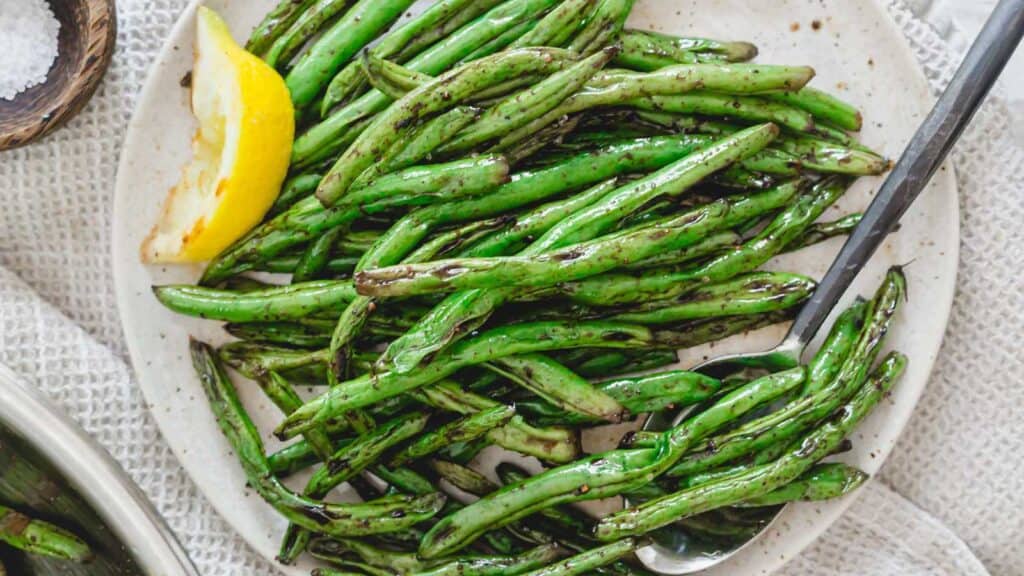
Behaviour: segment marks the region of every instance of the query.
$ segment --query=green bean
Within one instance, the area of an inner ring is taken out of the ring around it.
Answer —
[[[501,0],[438,0],[420,14],[393,30],[382,36],[379,43],[368,51],[371,55],[378,58],[403,62],[444,38],[481,14],[499,4]],[[328,86],[321,107],[321,116],[326,116],[338,104],[362,92],[364,78],[358,62],[352,62],[338,73]]]
[[[502,100],[512,93],[535,84],[546,78],[550,74],[529,74],[515,77],[499,82],[472,95],[470,100],[474,105],[486,108]],[[572,60],[567,62],[560,62],[559,65],[553,68],[550,73],[554,73],[564,69],[568,65],[572,64]]]
[[[644,327],[622,323],[588,322],[573,324],[554,322],[536,322],[495,328],[456,345],[437,355],[431,363],[416,371],[404,374],[393,372],[361,376],[340,384],[307,404],[286,419],[277,429],[278,436],[285,439],[347,411],[371,405],[381,400],[440,381],[460,369],[513,355],[581,347],[629,348],[649,344],[653,339],[652,333]]]
[[[563,50],[540,48],[526,48],[502,53],[466,64],[410,92],[376,117],[370,125],[347,149],[324,178],[317,191],[317,196],[325,206],[333,206],[344,198],[354,180],[374,163],[374,158],[384,152],[402,136],[399,127],[435,113],[445,111],[463,102],[475,91],[506,78],[524,73],[535,73],[549,68],[554,61],[567,59]]]
[[[326,347],[329,343],[330,337],[329,333],[316,326],[294,322],[287,323],[281,322],[261,322],[257,323],[230,323],[225,326],[226,331],[237,338],[253,343],[292,347],[317,350]]]
[[[4,506],[0,506],[0,541],[13,548],[35,555],[81,563],[89,562],[93,557],[93,552],[87,543],[71,532],[44,521],[32,518]]]
[[[399,417],[372,430],[336,452],[311,478],[306,489],[306,495],[315,498],[323,498],[335,487],[369,467],[383,456],[387,450],[423,431],[429,417],[422,413],[411,413]]]
[[[266,394],[285,415],[290,414],[303,403],[288,381],[276,372],[270,372],[269,377],[257,379]],[[305,549],[310,537],[309,532],[290,523],[283,539],[278,559],[286,564],[292,563]],[[328,435],[329,429],[311,429],[304,434],[305,442],[318,461],[330,462],[335,451]],[[365,451],[361,448],[364,444],[362,438],[354,442],[344,442],[339,449],[345,453]],[[307,487],[306,494],[320,499],[326,495],[326,490],[318,492],[315,486],[313,488]],[[297,461],[301,458],[301,452],[294,455]],[[268,465],[273,471],[273,465],[268,460]]]
[[[510,45],[511,49],[530,46],[550,46],[559,47],[564,46],[575,33],[584,20],[583,16],[587,13],[596,2],[596,0],[565,0],[553,9],[538,22],[535,28],[522,36]]]
[[[581,115],[564,118],[555,123],[544,127],[537,132],[532,140],[520,142],[505,149],[504,153],[513,164],[519,165],[550,145],[562,139],[567,135],[575,131],[581,119]]]
[[[742,237],[732,231],[723,231],[708,236],[697,244],[675,251],[671,251],[629,264],[625,268],[631,270],[641,270],[668,266],[692,262],[708,256],[716,255],[742,242]]]
[[[260,56],[264,54],[276,40],[290,28],[296,20],[308,12],[316,0],[281,0],[277,6],[266,15],[263,19],[252,31],[245,47],[250,53]]]
[[[389,485],[405,493],[415,495],[423,495],[432,493],[437,491],[436,487],[426,478],[420,474],[408,468],[392,468],[377,464],[370,469],[370,472]]]
[[[810,227],[801,235],[786,246],[786,251],[790,252],[799,250],[824,241],[837,236],[846,235],[850,234],[853,230],[860,222],[863,215],[860,213],[854,213],[834,221],[815,224]]]
[[[440,427],[425,434],[406,447],[390,460],[392,467],[432,454],[453,443],[471,441],[485,435],[491,430],[505,425],[515,414],[515,408],[507,406],[501,406],[469,415]]]
[[[558,546],[550,544],[543,544],[518,556],[506,557],[489,557],[451,560],[439,566],[417,573],[418,576],[512,576],[525,573],[529,571],[548,564],[557,558],[561,552]]]
[[[440,494],[417,497],[386,498],[362,504],[333,504],[302,497],[285,488],[272,474],[266,458],[260,436],[238,399],[236,392],[208,345],[193,341],[191,346],[193,361],[219,424],[240,460],[252,487],[270,504],[290,521],[308,530],[339,536],[356,536],[402,530],[435,515],[446,499]]]
[[[352,0],[318,0],[300,13],[294,21],[267,49],[262,55],[263,59],[272,67],[281,70],[286,69],[305,44],[324,27],[328,25],[335,17],[341,15],[352,6]]]
[[[755,172],[765,172],[776,175],[792,175],[801,171],[815,171],[830,174],[865,175],[877,175],[888,169],[889,164],[887,160],[871,150],[850,141],[840,142],[808,134],[789,134],[777,139],[770,148],[743,162],[743,167]],[[734,134],[741,126],[695,118],[691,116],[679,116],[667,113],[638,110],[634,113],[643,120],[673,131],[694,132],[717,136]]]
[[[620,39],[623,49],[616,62],[628,68],[643,71],[650,71],[680,63],[697,63],[710,58],[733,62],[752,60],[757,54],[757,49],[754,45],[744,42],[721,42],[709,39],[697,38],[674,37],[654,32],[628,29],[621,32]]]
[[[464,57],[460,63],[465,63],[492,55],[505,49],[520,38],[529,33],[536,27],[538,22],[535,20],[529,20],[520,23],[482,45]]]
[[[342,254],[351,255],[360,255],[366,252],[381,235],[380,230],[349,230],[345,235],[339,238],[334,247]]]
[[[780,150],[769,148],[745,160],[742,164],[738,165],[735,169],[742,169],[774,176],[796,176],[800,174],[802,165],[795,156]]]
[[[571,429],[557,427],[541,428],[534,427],[516,414],[504,427],[491,430],[485,437],[488,441],[505,449],[536,457],[547,462],[565,463],[574,460],[580,454],[579,439]],[[436,408],[466,415],[500,406],[498,402],[462,389],[455,382],[443,381],[432,386],[410,393],[418,401]]]
[[[736,430],[713,439],[705,446],[698,447],[669,471],[672,476],[683,476],[712,469],[746,455],[790,439],[831,413],[861,385],[872,362],[883,342],[892,318],[905,291],[905,280],[897,269],[889,273],[865,312],[859,304],[853,307],[854,311],[832,330],[834,334],[847,332],[849,322],[856,326],[863,323],[852,350],[844,357],[840,349],[847,347],[847,336],[835,336],[819,355],[819,361],[814,363],[816,378],[826,377],[830,373],[835,375],[828,384],[810,396],[803,396],[777,411],[747,423]],[[843,362],[840,369],[822,366],[828,360]],[[818,388],[820,380],[814,383]]]
[[[738,133],[698,152],[685,157],[651,175],[631,183],[603,197],[596,203],[570,216],[553,227],[519,255],[532,256],[594,237],[612,226],[619,218],[636,210],[659,196],[679,195],[708,174],[763,147],[779,132],[773,125],[765,125]],[[429,354],[445,347],[465,328],[478,326],[501,304],[509,299],[509,289],[483,291],[475,290],[452,295],[421,320],[416,327],[390,345],[377,365],[401,372],[412,370]]]
[[[776,460],[793,446],[794,443],[780,443],[758,452],[751,461],[755,465],[767,464]],[[847,439],[833,450],[831,455],[843,454],[852,450],[853,446],[852,442]]]
[[[592,541],[589,536],[595,522],[592,518],[569,506],[555,506],[540,511],[530,518],[532,524],[536,524],[543,529],[553,535],[555,540],[576,549],[589,545]],[[503,462],[497,466],[496,471],[503,485],[525,482],[531,475],[524,470],[511,463]]]
[[[668,350],[653,350],[644,352],[639,355],[631,355],[626,351],[606,351],[596,356],[591,356],[572,369],[582,376],[591,378],[600,377],[605,377],[632,372],[639,372],[659,368],[678,362],[677,352]]]
[[[638,141],[614,146],[589,154],[580,155],[557,166],[535,172],[522,173],[513,177],[511,182],[489,197],[461,202],[455,202],[415,212],[395,224],[379,242],[374,252],[378,262],[397,260],[425,237],[430,229],[448,222],[484,217],[500,212],[503,207],[514,207],[569,189],[589,184],[628,170],[636,170],[663,165],[693,149],[685,139],[668,138]],[[525,230],[536,232],[553,225],[559,213],[548,211],[531,220]],[[386,258],[376,255],[391,254]]]
[[[795,274],[762,272],[749,274],[733,280],[700,288],[683,296],[679,303],[666,305],[663,301],[651,306],[640,306],[640,310],[610,315],[612,319],[649,325],[736,315],[757,314],[784,310],[800,304],[810,297],[816,286],[815,282],[809,278]]]
[[[619,402],[633,415],[695,405],[708,400],[721,389],[721,383],[717,380],[692,372],[673,370],[638,377],[618,378],[598,383],[595,386]],[[577,424],[594,422],[565,412],[546,402],[526,400],[517,402],[517,409],[541,423],[552,422],[570,423]]]
[[[742,166],[733,166],[713,176],[710,180],[715,184],[724,188],[740,191],[753,190],[765,190],[778,184],[778,180],[769,174],[755,172]]]
[[[443,154],[452,154],[466,151],[486,142],[491,141],[545,114],[581,88],[614,57],[617,49],[613,47],[601,51],[551,76],[528,89],[511,96],[487,110],[476,123],[466,128],[453,139],[441,147],[439,152]]]
[[[873,408],[899,377],[905,366],[906,358],[894,353],[875,371],[870,381],[860,388],[852,399],[836,413],[834,417],[806,436],[797,448],[771,464],[750,468],[745,472],[720,481],[691,488],[653,500],[608,516],[597,524],[595,534],[601,541],[614,541],[633,535],[644,534],[683,518],[771,493],[797,479],[839,444]]]
[[[311,572],[311,576],[351,576],[349,575],[364,576],[368,575],[375,576],[394,576],[393,572],[388,571],[354,561],[340,561],[335,563],[342,567],[354,570],[353,572],[336,570],[332,568],[316,568]]]
[[[280,70],[286,70],[295,56],[309,40],[325,27],[330,24],[332,19],[348,10],[352,5],[352,0],[316,0],[305,9],[295,15],[294,22],[277,37],[264,51],[259,53],[270,67]]]
[[[656,448],[661,438],[661,432],[641,430],[637,430],[623,436],[619,444],[619,448]]]
[[[243,276],[234,276],[224,281],[220,287],[224,290],[239,293],[243,293],[254,292],[264,290],[271,288],[279,287],[281,285],[261,281],[251,277]]]
[[[622,30],[636,0],[598,0],[596,7],[583,24],[581,29],[575,36],[569,46],[571,50],[581,54],[588,54],[601,48],[615,39]]]
[[[802,195],[788,208],[784,210],[757,236],[735,249],[698,266],[681,271],[650,273],[639,277],[621,274],[599,276],[559,286],[560,290],[576,302],[597,306],[609,306],[677,297],[703,284],[725,280],[757,268],[779,253],[814,222],[822,213],[845,193],[849,183],[846,179],[832,178],[817,184],[810,193]]]
[[[296,148],[300,147],[305,137],[314,135],[317,125],[312,127],[305,133],[297,138],[293,144],[293,156],[291,164],[291,170],[314,170],[319,173],[324,173],[329,170],[340,153],[351,145],[369,126],[374,121],[374,113],[361,114],[368,111],[355,107],[362,101],[356,101],[352,106],[356,108],[355,118],[340,133],[332,135],[330,140],[319,143],[317,148],[296,152]],[[380,94],[386,103],[392,101],[375,89],[373,93]]]
[[[668,130],[674,133],[680,132],[687,133],[699,133],[720,136],[732,133],[736,130],[737,126],[726,122],[689,115],[676,114],[665,112],[636,109],[630,111],[626,119],[646,125],[650,125],[663,130]]]
[[[493,370],[550,402],[572,412],[607,422],[620,422],[625,408],[615,399],[556,361],[542,354],[529,354],[502,358],[488,365]]]
[[[497,232],[466,249],[458,255],[467,258],[497,256],[518,252],[527,246],[531,239],[546,232],[552,227],[572,214],[593,204],[618,187],[617,181],[613,179],[601,183],[581,193],[537,207],[523,216],[516,219],[513,226]]]
[[[441,145],[449,140],[462,129],[478,118],[481,112],[479,108],[468,106],[459,106],[422,124],[407,142],[402,142],[400,147],[390,159],[377,164],[373,169],[385,172],[403,168],[431,158],[435,150]]]
[[[312,351],[281,347],[275,347],[247,342],[232,342],[221,347],[219,353],[221,360],[246,377],[252,379],[267,378],[272,371],[290,375],[303,368],[308,371],[312,367],[321,367],[327,362],[328,356],[326,349]],[[317,381],[322,381],[326,374],[321,371],[314,376]]]
[[[770,98],[793,105],[812,113],[815,117],[846,130],[859,131],[863,123],[862,115],[855,107],[827,93],[811,87],[807,87],[796,92],[771,95]]]
[[[544,287],[596,275],[669,250],[676,250],[695,244],[708,235],[737,225],[748,219],[783,206],[796,191],[792,186],[730,200],[717,201],[651,227],[572,245],[535,256],[502,257],[469,259],[463,258],[396,266],[356,273],[356,290],[361,294],[379,297],[407,296],[455,289],[459,290],[507,287]],[[536,254],[532,247],[526,251]],[[546,236],[537,242],[545,242]]]
[[[398,141],[382,156],[374,166],[363,173],[351,185],[356,189],[362,181],[411,166],[425,160],[429,161],[437,148],[479,117],[481,110],[468,106],[460,106],[420,124],[409,136]]]
[[[277,372],[270,372],[269,376],[258,380],[262,389],[269,399],[286,415],[291,413],[303,403],[289,382]],[[321,461],[327,461],[334,451],[331,440],[327,434],[332,431],[326,428],[308,431],[303,437],[311,449]]]
[[[293,284],[301,283],[315,280],[322,276],[330,260],[332,248],[345,231],[343,227],[339,226],[328,231],[314,241],[300,258],[296,265],[292,279]]]
[[[819,138],[797,135],[791,135],[779,140],[775,145],[794,156],[804,168],[827,173],[845,174],[857,176],[883,174],[889,167],[889,162],[884,158],[870,151],[852,148]]]
[[[334,373],[339,375],[346,369],[348,348],[373,310],[374,302],[364,296],[353,300],[341,315],[331,339],[330,348]],[[452,162],[442,166],[449,173],[453,188],[469,190],[480,189],[473,182],[481,178],[489,184],[498,185],[508,179],[508,163],[503,157],[489,157],[485,156]],[[367,252],[356,266],[357,273],[365,268],[393,263],[399,259],[399,253],[389,254],[389,246],[386,241],[380,241]],[[444,189],[438,189],[432,193],[423,194],[424,187],[437,179],[437,167],[424,169],[430,171],[430,176],[410,187],[410,201],[422,202],[423,198],[432,194],[438,197],[446,197]],[[350,203],[354,207],[376,198],[365,198],[362,190],[346,196],[339,204]],[[401,173],[384,176],[363,190],[386,188],[378,183],[412,172],[412,168]],[[402,196],[393,192],[390,201]]]
[[[393,23],[415,0],[359,0],[345,14],[321,35],[298,61],[285,78],[296,108],[301,109],[312,103],[346,62],[381,32]]]
[[[348,443],[325,459],[325,465],[316,471],[308,482],[303,493],[304,497],[322,499],[335,487],[349,480],[371,465],[382,456],[384,452],[396,444],[422,431],[427,423],[427,415],[420,413],[413,413],[395,419],[378,427]],[[309,532],[292,523],[285,534],[279,556],[284,563],[289,564],[305,549],[310,537]]]
[[[628,490],[631,486],[647,484],[670,466],[687,447],[750,410],[803,383],[805,373],[801,367],[788,372],[772,375],[754,382],[728,395],[710,408],[664,434],[662,445],[655,449],[637,450],[616,450],[588,457],[529,478],[522,482],[508,485],[476,502],[441,519],[424,537],[419,550],[420,557],[433,558],[454,552],[485,531],[499,527],[551,506],[573,502],[609,497]]]
[[[788,152],[772,148],[767,148],[745,159],[736,166],[729,169],[725,172],[743,169],[749,172],[759,172],[775,176],[796,176],[800,174],[803,166],[799,158]],[[827,173],[856,173],[861,169],[860,165],[851,167],[849,163],[840,164],[837,159],[843,158],[837,154],[827,157],[826,163],[815,165],[816,170]],[[715,137],[704,135],[690,135],[696,142],[703,141],[706,146],[715,142]],[[868,156],[863,152],[850,150],[822,140],[816,140],[846,152]],[[559,158],[557,154],[548,155],[547,159],[551,160]],[[576,143],[571,143],[570,149],[576,147]],[[615,141],[614,137],[608,140]]]
[[[295,474],[312,466],[321,460],[306,440],[300,440],[268,456],[268,464],[272,473],[279,478],[284,478]]]
[[[504,182],[508,176],[507,162],[501,157],[489,156],[442,164],[414,167],[370,181],[362,188],[352,191],[351,198],[330,209],[325,209],[315,197],[303,199],[282,214],[263,224],[222,254],[208,266],[201,281],[204,285],[214,283],[230,275],[252,267],[251,260],[276,256],[291,246],[312,240],[327,230],[347,224],[361,217],[399,206],[420,205],[477,194]]]
[[[402,262],[415,263],[430,261],[455,253],[463,253],[468,250],[472,250],[479,244],[487,241],[492,237],[502,234],[505,230],[519,225],[523,220],[511,215],[508,215],[470,223],[436,235],[407,256]]]
[[[501,138],[492,149],[500,151],[529,138],[541,128],[569,115],[601,107],[629,105],[643,109],[675,111],[679,108],[704,106],[710,109],[712,103],[719,107],[714,114],[720,115],[725,111],[733,111],[732,115],[762,122],[773,122],[789,127],[799,124],[799,120],[807,120],[802,127],[809,131],[814,127],[810,114],[795,108],[750,96],[724,96],[707,92],[686,93],[696,90],[720,91],[735,94],[755,94],[773,91],[798,89],[813,76],[813,70],[806,67],[766,66],[746,64],[692,64],[673,66],[649,73],[636,73],[625,71],[605,71],[596,75],[586,88],[572,96],[546,114]]]
[[[727,95],[708,92],[691,92],[693,93],[666,96],[652,95],[632,100],[630,104],[645,110],[727,117],[752,122],[772,122],[798,132],[813,133],[816,127],[811,114],[803,110],[783,103],[752,96]]]
[[[360,61],[351,61],[337,73],[328,85],[320,105],[320,116],[321,120],[328,117],[335,108],[341,104],[350,103],[357,97],[366,93],[368,82]],[[333,145],[327,155],[332,155],[342,148]],[[372,48],[371,52],[376,56],[383,57],[376,53]],[[381,92],[380,96],[386,96]]]
[[[756,153],[763,148],[778,135],[778,129],[774,125],[767,124],[745,130],[707,146],[692,154],[688,155],[648,176],[634,181],[601,198],[598,202],[572,215],[555,226],[528,248],[523,255],[533,255],[587,240],[610,229],[619,219],[634,212],[652,200],[664,197],[679,197],[709,174]]]
[[[161,303],[177,313],[209,319],[233,322],[267,321],[301,319],[322,311],[335,310],[356,297],[352,283],[348,281],[315,281],[243,293],[186,285],[153,287],[154,294]]]
[[[489,195],[425,208],[408,215],[393,226],[381,243],[397,243],[410,252],[432,229],[446,224],[492,217],[513,209],[568,191],[600,182],[621,174],[660,168],[695,150],[695,145],[686,137],[670,137],[637,140],[609,146],[599,150],[579,154],[557,165],[513,175],[511,181]],[[355,218],[362,214],[351,211],[324,211],[317,200],[310,198],[299,203],[286,213],[262,225],[222,254],[208,266],[201,283],[210,284],[254,266],[251,261],[272,258],[294,245],[308,241],[325,230]],[[373,211],[368,207],[363,207],[364,211]]]
[[[330,540],[321,538],[312,541],[310,550],[314,557],[336,564],[345,562],[343,557],[346,552],[355,553],[365,564],[384,570],[389,574],[410,574],[440,576],[498,576],[517,574],[551,562],[558,557],[559,551],[556,547],[548,545],[541,546],[514,557],[471,557],[424,562],[418,559],[414,554],[395,552],[371,546],[356,540]]]
[[[509,0],[498,5],[474,21],[468,24],[411,60],[407,65],[410,69],[426,74],[438,74],[459,61],[467,54],[486,42],[522,22],[534,18],[555,4],[558,0]],[[307,163],[311,157],[324,154],[332,154],[342,148],[330,145],[358,122],[367,118],[386,108],[391,100],[378,91],[371,91],[354,102],[339,110],[298,138],[293,148],[292,162],[295,166]]]
[[[472,441],[456,443],[445,448],[439,455],[446,459],[461,465],[467,465],[471,462],[485,449],[493,443],[485,436]]]
[[[548,566],[527,573],[526,576],[572,576],[592,573],[597,569],[612,563],[632,553],[637,549],[650,543],[643,539],[626,538],[617,542],[594,548]]]
[[[372,87],[382,92],[392,99],[397,100],[405,96],[408,92],[432,81],[433,77],[412,70],[390,61],[375,56],[365,51],[359,60],[362,71]]]
[[[819,350],[808,365],[808,380],[803,391],[804,396],[815,394],[827,386],[834,380],[859,339],[867,308],[867,303],[859,298],[837,318],[832,329]]]
[[[498,490],[498,486],[481,474],[470,468],[448,461],[436,459],[430,459],[428,464],[440,477],[460,490],[472,495],[482,496]]]
[[[771,506],[798,501],[821,501],[839,498],[857,489],[870,477],[863,472],[845,464],[834,463],[830,464],[820,464],[813,467],[796,480],[770,493],[738,503],[737,507],[752,507]]]
[[[272,322],[231,323],[224,326],[226,331],[236,337],[251,343],[311,350],[317,350],[329,346],[331,332],[335,324],[333,320],[310,318],[302,321]],[[401,335],[410,325],[410,318],[393,315],[391,311],[371,317],[368,322],[368,337],[389,336]]]
[[[713,319],[688,322],[667,328],[656,329],[652,331],[653,341],[655,345],[668,348],[683,349],[721,340],[734,335],[753,331],[768,326],[791,320],[794,314],[789,310],[777,312],[737,316],[730,316]]]
[[[368,565],[382,570],[389,574],[411,574],[420,571],[424,568],[423,564],[412,554],[383,549],[355,539],[348,539],[342,540],[317,537],[309,543],[309,552],[315,558],[334,564],[344,564],[346,554],[353,554]]]
[[[669,54],[680,53],[686,53],[709,54],[721,57],[726,61],[733,62],[748,61],[756,57],[758,52],[757,47],[747,42],[728,42],[705,38],[687,37],[677,37],[650,31],[642,31],[631,29],[623,32],[623,39],[630,37],[641,39],[656,47],[658,51]]]
[[[315,173],[304,173],[289,178],[285,183],[280,194],[271,208],[268,213],[268,217],[273,217],[285,211],[298,201],[313,194],[322,179],[322,175]]]
[[[383,202],[393,205],[412,206],[456,199],[463,196],[471,196],[507,182],[509,177],[509,166],[504,157],[496,155],[487,155],[438,164],[408,168],[402,171],[381,176],[367,183],[366,187],[352,192],[336,204],[334,209],[357,209],[362,206]]]

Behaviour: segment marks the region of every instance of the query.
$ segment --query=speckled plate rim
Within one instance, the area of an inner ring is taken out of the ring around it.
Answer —
[[[192,127],[185,94],[177,84],[189,67],[195,0],[181,16],[147,78],[127,134],[118,175],[114,210],[113,255],[118,304],[134,368],[153,414],[176,456],[221,515],[265,558],[273,559],[284,523],[245,486],[244,478],[203,399],[202,390],[188,366],[186,335],[223,341],[221,331],[211,324],[174,316],[158,305],[149,290],[151,284],[195,281],[199,267],[147,268],[138,262],[138,247],[187,156]],[[863,135],[866,143],[896,156],[932,103],[928,85],[904,37],[878,0],[803,2],[799,0],[762,3],[751,0],[639,0],[633,21],[637,25],[681,33],[755,40],[763,48],[760,62],[813,63],[820,73],[814,85],[834,88],[843,80],[849,99],[863,106],[868,122]],[[901,386],[855,434],[856,449],[843,458],[874,474],[889,454],[924,389],[940,347],[952,305],[959,252],[959,206],[952,168],[947,164],[905,218],[905,224],[858,279],[848,296],[870,292],[889,264],[915,263],[908,267],[911,295],[889,342],[911,355],[911,364]],[[746,549],[707,574],[738,576],[768,574],[799,553],[829,527],[854,500],[855,495],[836,502],[789,506],[767,533]],[[212,0],[205,3],[222,11],[238,38],[254,24],[271,1],[236,2]],[[779,260],[778,266],[821,276],[839,244],[835,241]],[[683,364],[713,353],[765,347],[782,334],[780,329],[769,329],[709,348],[687,351]],[[271,423],[278,417],[250,386],[240,390],[257,423]],[[865,178],[843,202],[843,209],[862,208],[880,181]],[[308,574],[309,564],[283,569],[290,574]],[[773,40],[757,37],[764,28],[770,29]],[[861,19],[848,25],[837,21],[848,16]],[[855,54],[858,60],[835,62],[847,54]],[[885,72],[884,82],[868,74]]]

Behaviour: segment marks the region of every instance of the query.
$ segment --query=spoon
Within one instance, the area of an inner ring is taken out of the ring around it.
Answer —
[[[927,184],[974,115],[1024,35],[1024,0],[1001,0],[978,36],[953,79],[909,144],[905,152],[876,196],[810,299],[798,315],[782,343],[766,352],[725,356],[711,360],[692,369],[719,378],[745,368],[759,368],[775,371],[797,366],[805,349],[857,275]],[[692,541],[684,531],[670,526],[655,535],[656,544],[639,550],[637,555],[648,568],[662,574],[687,574],[707,569],[725,560],[755,538],[728,548],[717,548],[712,544]],[[644,425],[646,430],[663,430],[679,422],[684,415],[653,414]]]

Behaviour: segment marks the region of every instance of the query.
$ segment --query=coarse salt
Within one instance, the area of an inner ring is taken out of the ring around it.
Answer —
[[[11,100],[24,90],[45,82],[49,71],[58,55],[58,37],[60,26],[47,0],[0,0],[0,99]]]

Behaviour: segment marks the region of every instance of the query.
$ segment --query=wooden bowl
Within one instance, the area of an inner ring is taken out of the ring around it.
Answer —
[[[60,126],[81,110],[94,93],[111,59],[116,38],[116,15],[113,0],[49,0],[53,12],[61,25],[59,33],[59,54],[44,83],[33,87],[17,95],[14,100],[0,99],[0,150],[13,149],[32,142]]]

